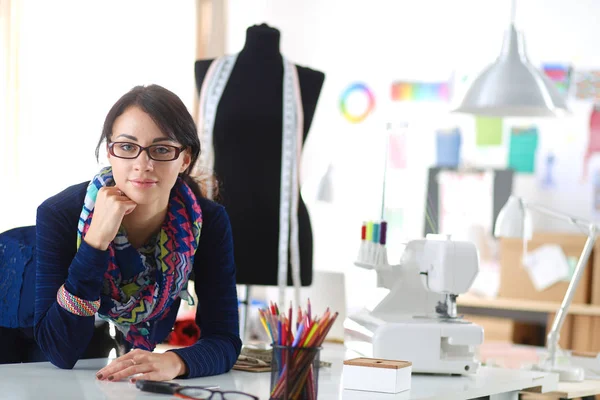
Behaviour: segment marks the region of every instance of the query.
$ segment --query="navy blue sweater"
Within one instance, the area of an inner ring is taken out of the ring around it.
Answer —
[[[77,226],[88,183],[84,182],[70,187],[45,201],[37,210],[36,254],[37,258],[34,332],[37,343],[51,362],[61,368],[72,368],[85,351],[94,331],[94,317],[77,316],[57,305],[56,294],[62,283],[71,294],[87,300],[98,300],[103,286],[103,277],[108,265],[109,252],[93,248],[83,241],[79,249],[76,248]],[[203,220],[199,245],[194,260],[195,288],[198,298],[196,321],[201,330],[201,336],[198,342],[186,348],[172,350],[180,356],[187,366],[189,378],[219,374],[229,371],[236,361],[241,349],[232,236],[228,215],[223,207],[207,199],[199,199]],[[171,308],[169,315],[155,324],[151,333],[159,343],[165,339],[172,329],[180,303],[179,299]]]

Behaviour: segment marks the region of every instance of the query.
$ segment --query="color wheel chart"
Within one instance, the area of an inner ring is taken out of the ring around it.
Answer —
[[[449,86],[447,82],[416,82],[400,81],[392,83],[391,92],[391,97],[392,101],[410,101],[417,102],[422,101],[445,102],[449,101],[450,95]]]
[[[375,97],[372,91],[363,83],[353,83],[342,92],[339,103],[341,113],[345,119],[352,123],[359,123],[365,120],[373,111],[375,107]]]

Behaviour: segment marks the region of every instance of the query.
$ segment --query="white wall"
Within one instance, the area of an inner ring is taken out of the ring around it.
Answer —
[[[173,2],[164,0],[141,0],[90,2],[71,0],[38,1],[34,0],[23,0],[19,53],[20,103],[20,124],[15,153],[9,148],[0,148],[0,157],[14,157],[13,168],[0,170],[0,232],[13,227],[35,223],[35,209],[45,199],[69,186],[92,178],[99,168],[94,156],[94,150],[100,135],[104,119],[109,109],[116,100],[135,85],[154,83],[162,85],[179,95],[191,111],[195,92],[193,69],[195,53],[195,2],[191,0]]]

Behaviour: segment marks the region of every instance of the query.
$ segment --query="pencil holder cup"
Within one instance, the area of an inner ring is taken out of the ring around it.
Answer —
[[[270,396],[270,400],[313,400],[317,399],[318,389],[318,379],[321,347],[297,347],[277,345],[273,344],[273,350],[271,375]]]

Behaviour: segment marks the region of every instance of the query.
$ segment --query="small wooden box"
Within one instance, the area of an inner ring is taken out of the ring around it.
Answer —
[[[400,361],[369,358],[357,358],[344,361],[343,372],[343,388],[345,389],[389,393],[397,393],[411,389],[411,383],[412,363],[407,361]]]

